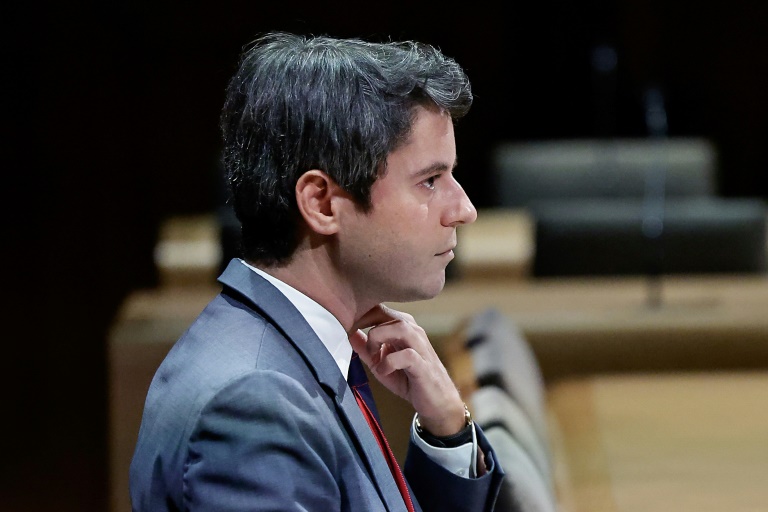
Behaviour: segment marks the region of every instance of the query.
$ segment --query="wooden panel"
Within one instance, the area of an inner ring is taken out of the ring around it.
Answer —
[[[524,209],[479,209],[476,223],[461,226],[458,231],[458,243],[454,265],[459,276],[465,279],[477,279],[488,278],[493,279],[506,278],[524,279],[530,276],[533,257],[534,226],[532,216]]]

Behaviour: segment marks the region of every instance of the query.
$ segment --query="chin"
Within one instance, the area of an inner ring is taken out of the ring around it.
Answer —
[[[440,278],[429,282],[422,283],[422,285],[416,288],[412,288],[408,290],[403,294],[403,298],[396,302],[413,302],[435,298],[443,290],[445,283],[445,277],[444,272],[440,277]]]

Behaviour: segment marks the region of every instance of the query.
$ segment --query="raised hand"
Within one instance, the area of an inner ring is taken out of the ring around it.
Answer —
[[[449,436],[461,430],[465,425],[464,406],[458,391],[432,346],[424,330],[417,324],[412,316],[383,305],[379,305],[364,314],[353,327],[349,338],[352,346],[377,380],[388,389],[411,403],[418,414],[422,427],[436,436]],[[367,334],[362,329],[368,329]]]

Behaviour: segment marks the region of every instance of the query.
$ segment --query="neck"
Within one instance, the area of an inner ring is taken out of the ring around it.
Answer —
[[[306,295],[326,309],[337,318],[344,328],[350,335],[356,321],[365,313],[378,304],[374,301],[361,299],[329,256],[324,246],[317,247],[299,247],[288,262],[280,265],[267,266],[256,263],[252,264],[267,273],[273,276]]]

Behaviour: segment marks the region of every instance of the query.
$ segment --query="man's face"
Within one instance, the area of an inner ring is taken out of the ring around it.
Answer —
[[[450,116],[437,110],[418,107],[412,132],[408,140],[388,156],[386,173],[374,183],[371,192],[372,209],[366,214],[359,209],[345,221],[339,233],[339,253],[343,273],[357,294],[375,303],[387,301],[402,302],[432,298],[442,290],[445,282],[445,267],[454,257],[453,250],[457,243],[456,230],[458,225],[473,222],[476,218],[476,210],[452,174],[456,163],[456,151],[453,126]]]

